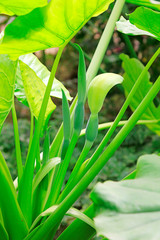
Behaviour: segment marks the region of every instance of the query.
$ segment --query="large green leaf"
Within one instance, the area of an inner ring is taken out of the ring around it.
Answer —
[[[160,156],[154,155],[145,155],[139,158],[136,170],[135,179],[131,180],[125,180],[117,182],[108,181],[104,183],[98,183],[92,193],[91,197],[94,202],[96,211],[95,223],[98,234],[106,237],[112,240],[159,240],[160,238],[160,200]]]
[[[15,0],[17,1],[11,0],[1,0],[0,5],[0,14],[6,14],[11,16],[12,15],[22,15],[26,14],[30,12],[34,9],[36,8],[45,6],[47,4],[47,0],[36,0],[32,1],[24,0]]]
[[[20,60],[19,63],[20,68],[21,72],[21,75],[25,92],[25,93],[30,109],[35,117],[37,120],[39,115],[39,114],[45,91],[46,87],[46,86],[43,82],[36,74],[28,65],[24,63]],[[49,99],[45,115],[45,120],[48,119],[55,108],[55,106],[52,101],[53,100]]]
[[[124,54],[121,54],[120,57],[121,58],[123,62],[122,66],[125,71],[123,85],[125,92],[126,97],[127,97],[137,79],[143,70],[144,68],[143,64],[137,59],[131,58]],[[140,87],[136,92],[130,103],[130,106],[133,112],[136,109],[146,95],[149,90],[152,86],[152,82],[150,82],[150,77],[149,73],[146,73]],[[152,102],[141,117],[141,120],[160,120],[160,106],[156,107],[154,103],[155,102]],[[153,131],[160,135],[160,126],[159,122],[155,123],[149,124],[146,126],[151,129]]]
[[[5,53],[10,55],[15,58],[21,55],[32,52],[52,47],[56,47],[65,46],[90,18],[102,12],[107,9],[109,4],[115,0],[85,0],[81,1],[77,0],[71,0],[67,1],[61,0],[51,0],[47,6],[33,10],[32,12],[24,16],[21,16],[17,18],[10,24],[6,27],[4,37],[1,45],[0,46],[0,53]]]
[[[43,82],[46,86],[48,83],[48,81],[50,76],[50,72],[38,59],[34,54],[28,54],[20,57],[19,59],[30,67]],[[15,95],[19,101],[23,103],[24,105],[28,106],[28,104],[25,93],[24,89],[23,84],[20,67],[18,65],[17,70],[16,78],[15,91]],[[71,96],[70,96],[69,92],[64,86],[61,82],[56,79],[55,78],[53,84],[52,89],[50,95],[54,97],[61,98],[62,98],[62,94],[61,89],[63,89],[66,95],[68,100],[72,100]]]
[[[28,230],[28,229],[27,225],[17,201],[17,194],[14,187],[8,168],[4,159],[0,151],[0,207],[2,214],[5,228],[9,236],[9,239],[14,240],[14,239],[19,240],[23,239],[27,234]]]
[[[160,10],[160,5],[159,1],[153,0],[126,0],[126,2],[131,3],[142,6],[148,7],[156,10]]]
[[[11,109],[14,98],[14,88],[15,80],[16,66],[16,62],[11,61],[8,57],[7,55],[0,55],[0,95],[0,131],[2,126],[2,125]]]

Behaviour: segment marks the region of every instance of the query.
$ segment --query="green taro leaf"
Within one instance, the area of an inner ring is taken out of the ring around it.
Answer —
[[[20,68],[21,72],[21,75],[25,92],[26,97],[31,111],[35,117],[37,120],[39,115],[39,114],[45,91],[46,87],[46,86],[43,82],[36,74],[28,65],[24,63],[20,60],[19,63]],[[50,98],[48,103],[45,115],[45,120],[49,119],[50,116],[56,107]]]
[[[0,53],[10,54],[14,59],[21,55],[39,50],[45,49],[53,47],[64,47],[83,26],[90,18],[99,14],[106,10],[111,2],[115,0],[85,0],[81,1],[77,0],[71,0],[67,1],[61,0],[51,0],[47,6],[33,10],[32,12],[24,16],[21,16],[17,18],[10,24],[6,27],[4,37],[1,45],[0,46]]]
[[[133,24],[131,24],[129,20],[126,20],[122,15],[120,19],[116,24],[118,32],[119,31],[125,34],[132,35],[132,36],[143,35],[147,35],[157,39],[157,36],[154,35],[147,31],[142,30],[138,28]]]
[[[160,240],[160,200],[160,156],[152,155],[144,155],[140,157],[138,161],[136,170],[135,179],[125,180],[119,182],[107,181],[104,183],[98,183],[91,194],[91,197],[95,205],[96,215],[94,219],[96,228],[98,234],[106,237],[110,240]]]
[[[31,68],[36,74],[43,82],[46,86],[48,83],[49,78],[50,76],[50,72],[38,59],[34,54],[28,54],[20,57],[19,59]],[[24,105],[28,106],[28,104],[25,93],[24,89],[23,84],[20,67],[18,65],[16,77],[15,91],[15,95],[19,101],[23,103]],[[66,95],[68,100],[72,100],[72,98],[69,93],[69,92],[64,86],[61,82],[56,79],[55,78],[53,84],[52,89],[50,95],[54,97],[61,98],[62,98],[62,94],[61,89],[63,89]]]
[[[160,12],[157,12],[147,8],[143,7],[138,7],[129,17],[129,21],[137,27],[145,31],[147,31],[156,36],[157,40],[160,40]]]
[[[15,83],[16,65],[17,63],[10,60],[8,56],[6,55],[0,55],[0,131],[1,129],[3,124],[12,106],[14,99],[14,87]]]
[[[123,77],[124,77],[123,85],[125,92],[126,97],[127,97],[137,79],[143,70],[144,68],[143,64],[137,59],[131,58],[124,54],[121,54],[120,57],[123,61],[122,66],[125,72]],[[152,82],[150,82],[150,76],[147,72],[141,84],[141,87],[137,90],[130,103],[130,107],[133,111],[135,110],[146,95],[149,90],[152,86]],[[141,117],[141,120],[160,120],[160,106],[156,107],[154,103],[155,102],[152,102]],[[146,126],[151,129],[153,131],[160,135],[160,126],[159,122],[155,123],[149,124]]]
[[[33,9],[47,5],[47,0],[36,0],[32,1],[24,0],[1,0],[0,3],[0,14],[6,14],[11,16],[14,15],[24,15],[32,11]]]
[[[120,21],[117,22],[117,27],[119,31],[130,35],[148,35],[153,37],[160,41],[160,13],[144,7],[138,7],[133,13],[129,15],[129,21],[124,19],[125,18],[121,17]]]
[[[156,0],[126,0],[126,2],[138,5],[142,6],[140,5],[147,7],[152,8],[152,9],[160,11],[160,2]]]

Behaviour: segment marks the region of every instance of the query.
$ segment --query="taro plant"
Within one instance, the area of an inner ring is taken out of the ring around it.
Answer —
[[[111,14],[90,64],[86,72],[85,58],[82,50],[77,44],[73,45],[79,54],[78,79],[78,86],[77,95],[70,106],[68,102],[72,100],[71,96],[64,86],[54,77],[64,48],[89,19],[98,15],[105,11],[114,0],[60,1],[37,1],[33,3],[26,1],[13,1],[6,0],[1,3],[0,9],[2,14],[14,15],[18,16],[11,23],[7,25],[5,31],[1,34],[0,53],[0,79],[1,83],[0,94],[0,128],[11,109],[13,118],[18,178],[13,182],[9,171],[3,156],[0,154],[0,239],[5,240],[37,240],[44,239],[49,240],[53,239],[60,224],[65,214],[70,215],[77,218],[57,239],[91,239],[97,233],[109,239],[152,239],[155,232],[150,230],[150,234],[142,233],[143,229],[130,234],[125,232],[132,227],[132,221],[128,221],[128,213],[132,219],[133,211],[135,220],[146,211],[151,212],[150,220],[159,217],[158,195],[152,197],[149,191],[158,191],[154,184],[159,176],[159,157],[154,155],[143,157],[139,162],[136,170],[123,181],[119,183],[107,183],[97,185],[91,196],[94,203],[83,213],[72,207],[75,202],[107,162],[137,123],[145,124],[159,135],[159,109],[155,108],[153,101],[160,89],[160,77],[152,84],[149,80],[149,75],[148,71],[153,63],[160,53],[160,47],[144,67],[137,59],[131,59],[127,56],[121,55],[125,72],[124,77],[114,73],[97,74],[100,65],[113,33],[116,23],[120,16],[125,0],[116,0]],[[117,24],[118,29],[124,33],[135,34],[147,34],[159,40],[159,13],[151,9],[159,10],[159,4],[151,1],[128,1],[142,6],[129,16],[129,20],[120,20]],[[87,160],[87,156],[97,136],[98,130],[102,128],[98,121],[98,114],[102,107],[104,99],[110,89],[114,86],[122,83],[125,88],[126,100],[115,120],[112,124],[104,124],[103,128],[110,127],[99,146],[92,156]],[[30,140],[25,165],[22,164],[20,144],[17,119],[14,102],[14,96],[25,105],[29,107],[31,114],[31,121]],[[50,96],[62,98],[63,122],[54,139],[50,139],[48,124],[51,115],[56,107]],[[50,73],[44,65],[39,62],[33,52],[46,49],[54,46],[59,48]],[[75,147],[81,134],[85,134],[85,141],[83,149],[65,186],[63,186],[66,173]],[[84,121],[84,105],[87,99],[91,113],[86,126],[82,131]],[[127,121],[120,122],[129,104],[134,113]],[[119,124],[124,125],[108,146],[107,145],[114,131]],[[40,154],[40,136],[44,136],[43,150]],[[148,15],[149,23],[144,21],[144,14]],[[145,203],[145,199],[149,198],[153,204]],[[139,225],[145,220],[145,215],[141,217]],[[129,191],[128,188],[134,188],[134,191]],[[145,189],[145,197],[141,198]],[[153,163],[149,161],[153,156]],[[121,188],[123,192],[123,197],[121,197]],[[159,239],[159,230],[156,234]],[[123,220],[124,226],[120,227]],[[156,230],[158,225],[153,225]],[[147,10],[146,6],[152,8]]]

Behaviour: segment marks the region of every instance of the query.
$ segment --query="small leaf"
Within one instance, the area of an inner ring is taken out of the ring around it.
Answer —
[[[138,7],[133,13],[129,15],[129,21],[137,27],[145,31],[149,32],[155,36],[156,36],[156,39],[160,41],[160,12],[157,12],[147,8],[143,7]]]
[[[45,91],[46,87],[46,86],[42,81],[30,67],[21,61],[19,61],[22,79],[26,97],[31,110],[36,119],[38,119],[39,114]],[[51,99],[49,99],[48,105],[46,110],[45,119],[46,121],[50,116],[51,114],[54,110],[56,106],[53,103]]]
[[[160,157],[154,154],[150,155],[145,155],[140,157],[138,161],[135,175],[135,179],[125,180],[118,182],[108,181],[104,183],[98,183],[92,192],[91,197],[94,202],[96,213],[95,221],[96,229],[99,235],[104,236],[112,240],[136,240],[134,239],[143,240],[151,240],[160,238],[159,223],[160,225],[160,204],[159,200],[160,196]]]
[[[43,165],[36,175],[33,181],[33,193],[39,184],[44,178],[56,165],[60,163],[60,158],[56,157],[56,158],[51,159],[44,165]]]
[[[42,64],[34,54],[28,54],[20,57],[19,59],[31,68],[36,74],[44,83],[47,86],[50,75],[50,71]],[[16,84],[15,94],[19,101],[28,106],[26,99],[21,74],[19,66],[17,69]],[[61,98],[62,98],[61,88],[62,89],[63,89],[66,95],[68,100],[71,101],[72,99],[72,98],[69,93],[69,91],[65,88],[63,84],[55,78],[53,83],[50,95],[54,97]]]
[[[90,110],[92,114],[97,114],[101,109],[105,98],[110,89],[116,85],[122,83],[123,79],[120,75],[112,73],[105,73],[97,76],[93,79],[89,86],[88,95],[88,102]]]
[[[10,60],[7,55],[0,55],[0,95],[0,131],[6,118],[9,113],[13,103],[14,97],[14,87],[15,81],[16,65],[17,63]]]
[[[47,5],[47,0],[37,0],[33,1],[23,0],[18,1],[8,0],[1,0],[0,5],[0,14],[6,14],[11,16],[14,15],[24,15],[30,12],[34,9],[38,7],[42,7],[46,5]]]
[[[147,31],[142,30],[136,27],[135,25],[131,24],[129,20],[126,20],[122,15],[120,19],[116,24],[117,28],[118,31],[123,33],[126,34],[135,36],[140,35],[147,35],[152,37],[157,38],[156,36]]]
[[[125,90],[125,93],[126,97],[127,97],[131,90],[138,77],[139,77],[144,68],[143,64],[137,59],[131,58],[124,54],[121,54],[120,57],[123,61],[123,62],[122,66],[125,71],[124,76],[123,86]],[[149,73],[146,73],[143,80],[141,84],[141,88],[137,89],[137,90],[130,103],[130,107],[133,111],[137,108],[152,86],[153,85],[150,81],[150,77]],[[158,120],[160,119],[160,106],[156,107],[154,103],[155,102],[152,102],[141,117],[141,120]],[[148,128],[160,135],[160,125],[157,121],[157,123],[147,124],[146,125]]]
[[[67,212],[66,215],[67,215],[77,218],[91,226],[93,228],[94,228],[94,224],[92,220],[93,219],[91,219],[86,215],[80,211],[74,208],[70,208]],[[58,206],[59,205],[55,205],[49,208],[45,211],[40,214],[35,220],[32,225],[30,231],[34,228],[41,219],[42,218],[50,215],[55,211]]]
[[[10,24],[6,27],[4,37],[1,45],[0,46],[0,53],[3,53],[11,55],[14,58],[24,54],[53,47],[58,47],[65,46],[92,16],[96,15],[105,11],[110,3],[115,0],[88,0],[84,1],[74,0],[67,1],[61,0],[51,0],[47,6],[33,10],[32,12],[24,16],[21,16],[17,18]]]

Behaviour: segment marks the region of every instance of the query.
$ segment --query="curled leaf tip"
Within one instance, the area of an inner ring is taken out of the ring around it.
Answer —
[[[111,73],[105,73],[97,76],[93,79],[89,86],[88,95],[88,102],[90,110],[92,114],[97,114],[101,109],[105,98],[107,94],[111,88],[118,84],[121,84],[123,80],[123,77],[117,74]]]

